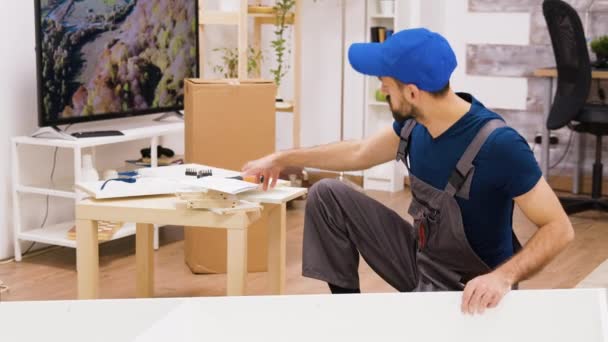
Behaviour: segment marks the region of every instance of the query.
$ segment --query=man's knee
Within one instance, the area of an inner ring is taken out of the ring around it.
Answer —
[[[337,203],[336,196],[341,191],[340,187],[344,185],[337,180],[331,179],[323,179],[323,180],[316,182],[309,190],[306,202],[305,224],[312,218],[317,218],[325,216],[329,212],[335,212],[339,204]]]
[[[326,198],[337,191],[340,191],[345,185],[339,181],[335,179],[324,179],[315,183],[309,190],[309,195],[308,197],[314,201],[322,198]]]

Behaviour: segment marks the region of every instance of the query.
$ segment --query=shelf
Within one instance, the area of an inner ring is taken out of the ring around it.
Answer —
[[[28,136],[21,136],[12,138],[13,143],[41,146],[69,148],[84,148],[119,143],[161,136],[174,133],[179,133],[184,131],[184,121],[179,122],[163,123],[149,122],[144,126],[137,126],[130,128],[120,129],[124,135],[120,136],[113,136],[93,138],[82,138],[75,140],[66,140],[42,138],[36,138]],[[95,128],[98,130],[103,130],[107,128],[102,125]],[[108,129],[116,129],[115,127]],[[137,125],[137,122],[132,125]]]
[[[238,25],[239,23],[240,12],[206,11],[201,10],[199,14],[199,25]],[[259,6],[248,8],[248,16],[254,18],[259,24],[275,24],[276,15],[273,7]],[[291,25],[295,22],[295,13],[292,12],[287,14],[285,20],[286,24]]]
[[[272,6],[248,6],[248,13],[251,15],[255,14],[258,15],[268,14],[272,15],[276,12]]]
[[[200,10],[199,21],[201,25],[239,25],[239,12],[233,12],[211,11],[204,11]]]
[[[387,107],[389,106],[388,102],[372,101],[371,100],[368,104],[372,106],[382,106]]]
[[[68,231],[74,226],[74,222],[65,222],[23,232],[18,235],[20,240],[34,241],[47,244],[58,245],[71,248],[76,248],[76,241],[67,238]],[[115,233],[111,240],[104,241],[100,241],[101,243],[118,239],[135,234],[135,223],[125,223],[123,227]]]
[[[24,193],[44,195],[67,198],[76,199],[78,195],[73,189],[73,185],[67,182],[55,182],[55,184],[51,184],[49,181],[45,183],[37,184],[17,185],[16,192]]]
[[[288,105],[284,107],[276,105],[275,104],[275,108],[277,112],[293,112],[294,108],[293,102],[291,101],[285,101],[281,104],[286,105]]]
[[[371,19],[395,19],[395,15],[389,15],[375,14],[370,16]]]

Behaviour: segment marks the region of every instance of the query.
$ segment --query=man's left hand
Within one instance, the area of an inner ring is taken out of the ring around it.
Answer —
[[[483,314],[486,308],[494,308],[510,290],[512,285],[510,281],[501,273],[497,271],[493,271],[493,272],[474,278],[466,284],[463,294],[461,308],[463,313],[475,314],[476,313]]]

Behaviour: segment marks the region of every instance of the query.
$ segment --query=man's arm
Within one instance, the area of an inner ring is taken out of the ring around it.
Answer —
[[[254,161],[247,163],[243,168],[244,175],[264,176],[264,191],[268,188],[269,182],[272,178],[270,186],[273,187],[281,169],[288,166],[299,167],[309,167],[334,171],[343,171],[362,170],[395,159],[400,139],[390,127],[364,140],[339,142],[310,148],[289,150],[275,153]]]
[[[539,271],[564,249],[568,243],[574,239],[574,231],[570,221],[563,209],[557,197],[545,180],[542,176],[534,188],[527,193],[516,198],[515,201],[525,215],[540,228],[525,245],[521,251],[491,273],[476,278],[468,282],[463,293],[462,311],[466,313],[482,313],[487,308],[496,307],[499,302],[511,288],[515,284],[530,277]]]

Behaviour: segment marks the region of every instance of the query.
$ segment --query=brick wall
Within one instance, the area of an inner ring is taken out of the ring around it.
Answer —
[[[542,0],[468,0],[469,12],[514,13],[530,13],[530,36],[529,45],[467,44],[466,57],[466,72],[470,75],[526,78],[528,82],[528,93],[526,104],[526,109],[522,111],[505,108],[491,108],[506,118],[508,123],[519,131],[528,141],[532,142],[536,133],[541,131],[542,119],[542,113],[548,109],[543,107],[544,98],[548,91],[548,84],[546,80],[533,77],[532,73],[536,68],[555,65],[550,40],[542,12]],[[589,29],[588,38],[594,38],[600,35],[608,34],[608,1],[596,1],[589,16]],[[570,131],[566,128],[551,133],[558,136],[560,142],[558,146],[551,149],[551,165],[558,161],[565,151],[570,137]],[[551,170],[551,174],[568,174],[573,169],[574,161],[573,145],[568,153],[560,164]],[[587,173],[591,172],[592,165],[591,161],[594,157],[594,139],[589,135],[586,139],[586,157],[584,166]],[[566,0],[578,10],[584,25],[585,21],[584,13],[591,0]],[[597,83],[594,82],[590,100],[597,101]],[[608,82],[603,82],[601,86],[608,91]],[[535,153],[540,156],[540,146],[536,146]],[[604,150],[608,152],[608,144],[604,144]],[[594,60],[594,55],[590,51],[590,55]],[[608,172],[608,166],[604,169]]]

